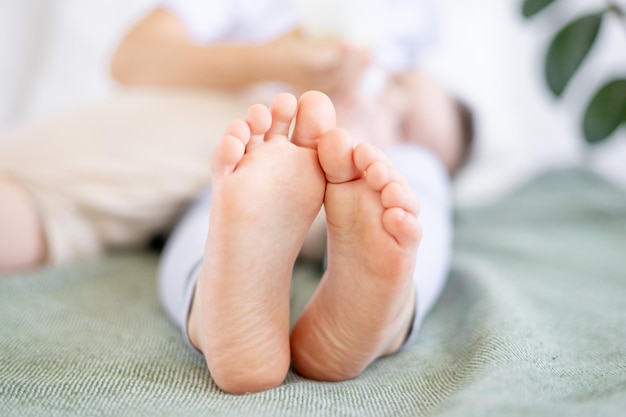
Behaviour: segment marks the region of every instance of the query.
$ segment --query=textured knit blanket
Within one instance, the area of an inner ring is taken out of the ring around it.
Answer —
[[[585,171],[571,170],[546,174],[494,205],[457,212],[453,272],[440,300],[425,321],[415,345],[396,355],[376,362],[357,379],[340,383],[313,382],[291,373],[281,387],[258,394],[235,396],[224,394],[213,383],[203,361],[184,344],[178,330],[168,322],[157,301],[155,279],[157,256],[149,253],[116,254],[95,262],[39,271],[0,279],[0,416],[334,416],[586,416],[626,416],[626,194]],[[296,267],[293,304],[295,316],[316,284],[321,271],[310,265]]]

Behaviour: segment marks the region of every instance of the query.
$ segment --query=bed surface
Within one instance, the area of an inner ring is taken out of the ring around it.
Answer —
[[[114,254],[98,261],[29,273],[0,280],[0,415],[5,416],[330,416],[555,416],[624,415],[626,400],[626,194],[582,169],[546,173],[492,206],[458,211],[453,271],[444,293],[425,323],[415,345],[397,355],[376,362],[358,379],[341,383],[312,382],[290,373],[282,387],[258,394],[232,397],[217,390],[202,362],[183,343],[178,331],[168,322],[157,302],[155,279],[157,256],[149,253]],[[320,273],[313,265],[298,265],[294,280],[294,315],[300,310]]]

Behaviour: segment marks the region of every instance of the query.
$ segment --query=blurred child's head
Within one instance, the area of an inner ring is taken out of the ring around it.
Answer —
[[[415,73],[408,77],[404,77],[400,82],[400,88],[404,88],[408,98],[406,104],[405,116],[402,121],[402,127],[405,136],[409,141],[419,143],[434,152],[442,161],[452,176],[456,174],[465,163],[470,154],[474,138],[474,124],[472,112],[464,102],[452,95],[435,80],[431,77],[423,73]]]

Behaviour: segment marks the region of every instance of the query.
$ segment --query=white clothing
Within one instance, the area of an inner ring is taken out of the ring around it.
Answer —
[[[437,300],[446,280],[451,256],[452,234],[452,212],[450,179],[444,166],[436,156],[421,146],[412,144],[404,144],[389,148],[385,152],[393,164],[406,178],[412,191],[420,198],[420,208],[419,219],[423,229],[423,236],[418,250],[413,280],[417,298],[417,307],[412,330],[405,345],[413,342],[424,318]],[[162,255],[159,271],[159,293],[161,302],[172,321],[182,329],[185,338],[189,344],[187,328],[188,316],[203,256],[209,225],[209,214],[211,202],[211,192],[208,188],[190,208],[171,236]]]
[[[437,17],[434,0],[343,0],[339,2],[331,0],[163,0],[162,6],[177,15],[185,24],[192,40],[200,44],[223,42],[264,43],[286,33],[301,24],[312,33],[322,36],[340,36],[360,42],[371,43],[376,65],[390,71],[403,71],[414,67],[422,51],[435,40],[437,31]],[[347,22],[355,22],[351,27]],[[371,4],[376,6],[364,7]]]

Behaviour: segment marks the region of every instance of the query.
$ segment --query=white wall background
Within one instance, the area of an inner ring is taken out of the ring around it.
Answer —
[[[626,76],[626,24],[608,21],[600,34],[599,44],[573,81],[562,100],[552,98],[545,87],[542,75],[543,57],[550,37],[568,19],[587,10],[594,10],[605,5],[604,0],[560,0],[548,10],[529,22],[520,17],[521,0],[440,0],[438,4],[443,14],[441,44],[424,60],[424,66],[470,102],[476,111],[479,123],[477,148],[472,162],[459,178],[456,191],[458,204],[477,204],[487,202],[519,183],[547,168],[578,163],[582,160],[614,180],[626,185],[626,129],[621,128],[608,143],[588,151],[583,143],[579,126],[583,107],[594,90],[611,75]],[[108,74],[108,61],[115,45],[128,26],[154,5],[156,0],[0,0],[0,130],[94,99],[106,97],[115,87]]]
[[[156,0],[0,0],[0,128],[6,128],[16,123],[31,120],[65,108],[77,105],[86,100],[107,96],[115,86],[108,75],[109,59],[118,41],[130,24],[156,4]]]
[[[512,186],[545,169],[586,161],[595,169],[626,186],[626,130],[623,126],[607,143],[590,149],[584,144],[580,126],[585,105],[596,89],[612,76],[626,77],[626,24],[613,19],[606,20],[593,51],[570,84],[561,101],[553,98],[546,88],[543,78],[543,60],[550,40],[557,30],[574,17],[603,8],[607,3],[603,0],[560,0],[530,21],[521,18],[521,0],[440,0],[440,4],[443,14],[442,47],[429,56],[425,63],[432,72],[441,76],[446,83],[472,103],[479,120],[478,142],[474,160],[459,179],[457,189],[457,199],[460,204],[470,204],[495,198]]]

